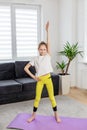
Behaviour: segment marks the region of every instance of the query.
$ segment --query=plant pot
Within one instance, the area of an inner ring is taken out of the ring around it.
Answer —
[[[59,73],[59,94],[61,95],[65,95],[69,93],[70,89],[70,75],[69,74],[65,75],[60,75]]]

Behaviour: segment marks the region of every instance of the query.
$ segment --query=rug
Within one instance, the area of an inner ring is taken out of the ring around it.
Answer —
[[[8,123],[9,125],[11,121],[20,113],[26,113],[30,114],[32,113],[33,105],[34,100],[27,100],[29,101],[20,102],[12,103],[8,104],[0,105],[0,130],[10,130],[12,129],[7,129]],[[78,118],[87,118],[87,105],[81,103],[76,100],[73,99],[66,96],[61,96],[57,95],[59,96],[55,96],[58,108],[58,112],[61,117],[65,117]],[[37,115],[52,116],[53,116],[53,112],[49,98],[42,98],[40,102],[39,107],[37,113]]]
[[[31,115],[32,114],[24,113],[20,113],[20,115],[19,113],[8,126],[7,128],[14,128],[24,130],[87,130],[87,118],[77,118],[65,117],[61,117],[62,121],[61,123],[57,123],[54,116],[47,116],[41,115],[37,115],[35,120],[30,123],[27,122],[27,120]]]

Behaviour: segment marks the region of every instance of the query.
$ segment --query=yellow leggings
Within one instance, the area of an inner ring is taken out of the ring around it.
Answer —
[[[42,92],[44,84],[46,84],[46,86],[48,93],[52,106],[53,107],[57,106],[56,105],[56,102],[54,96],[53,84],[52,83],[51,76],[52,75],[48,74],[44,76],[40,76],[39,79],[40,77],[40,81],[37,82],[36,89],[36,95],[34,103],[34,107],[36,107],[37,108],[39,104],[41,97]]]

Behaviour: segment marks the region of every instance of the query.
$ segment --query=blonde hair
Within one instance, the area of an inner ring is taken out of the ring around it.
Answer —
[[[38,50],[40,47],[40,46],[45,45],[46,49],[47,48],[47,44],[43,41],[41,41],[38,46]]]

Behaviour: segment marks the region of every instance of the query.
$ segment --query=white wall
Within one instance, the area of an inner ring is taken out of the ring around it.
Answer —
[[[59,41],[60,51],[63,46],[63,42],[64,43],[67,41],[71,42],[71,44],[77,42],[78,40],[79,45],[79,49],[84,51],[84,1],[86,0],[59,0],[59,23],[58,21],[59,27]],[[87,89],[87,62],[85,63],[84,64],[84,59],[79,56],[72,62],[72,63],[70,67],[70,70],[69,71],[71,75],[71,86],[76,86],[78,87]]]
[[[76,43],[77,41],[77,33],[76,22],[77,16],[76,18],[77,14],[77,9],[76,11],[77,7],[76,9],[77,5],[77,1],[75,0],[59,0],[59,24],[58,22],[59,26],[59,42],[60,50],[61,50],[65,42],[66,43],[68,40],[72,45],[72,43]],[[75,60],[71,63],[70,67],[69,72],[71,76],[71,86],[76,86],[76,64]]]
[[[81,50],[84,50],[84,32],[83,34],[84,30],[84,0],[78,0],[78,13],[77,24],[77,28],[78,36],[77,36],[79,43],[79,47],[80,45]],[[84,59],[82,59],[79,57],[77,61],[77,68],[76,69],[77,73],[77,77],[76,84],[78,87],[87,89],[87,62],[85,65],[84,61],[85,63]]]
[[[3,2],[10,3],[17,3],[32,4],[37,4],[35,5],[39,4],[41,7],[41,13],[42,11],[41,17],[42,21],[41,22],[41,30],[42,28],[41,36],[41,40],[46,40],[45,33],[45,32],[44,28],[47,21],[48,19],[50,22],[50,38],[51,48],[52,60],[52,64],[55,72],[56,68],[56,60],[58,59],[57,55],[57,51],[59,51],[58,40],[58,0],[0,0],[1,3],[5,3]]]

